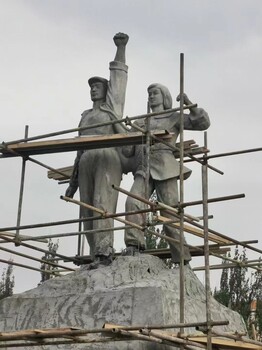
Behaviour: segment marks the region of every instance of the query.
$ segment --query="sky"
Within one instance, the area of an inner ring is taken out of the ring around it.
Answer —
[[[0,108],[1,118],[0,143],[23,138],[25,125],[29,125],[29,136],[37,135],[77,127],[82,111],[92,107],[89,94],[88,80],[91,75],[109,77],[108,64],[114,58],[115,48],[112,38],[118,31],[130,35],[126,54],[129,73],[124,116],[133,116],[147,112],[147,85],[157,82],[167,86],[175,99],[179,92],[179,53],[185,54],[185,91],[190,99],[208,112],[211,122],[207,135],[210,154],[214,154],[261,147],[261,137],[260,94],[262,90],[262,2],[258,0],[200,0],[165,0],[161,1],[149,0],[97,0],[0,0],[0,40],[1,44],[0,73]],[[239,240],[259,240],[257,248],[262,249],[260,238],[261,190],[261,152],[209,160],[210,164],[223,171],[223,176],[209,170],[209,198],[245,193],[245,198],[232,201],[220,202],[209,205],[209,214],[214,217],[209,223],[210,228]],[[47,170],[27,161],[21,224],[31,224],[78,218],[78,207],[60,200],[60,195],[65,193],[66,185],[59,185],[53,180],[47,179]],[[18,158],[0,160],[0,190],[1,196],[0,227],[16,226],[17,211],[22,161]],[[185,183],[185,201],[202,199],[200,165],[189,163],[193,173]],[[15,292],[22,292],[36,286],[40,279],[40,273],[15,267]],[[73,164],[75,152],[54,155],[42,155],[35,158],[54,167],[61,167]],[[35,235],[77,231],[77,224],[69,227],[51,227],[35,230],[25,230],[22,234]],[[71,256],[76,254],[77,241],[74,237],[59,240],[59,253]],[[0,257],[39,267],[39,263],[28,260],[0,251]],[[185,132],[184,139],[194,139],[200,146],[204,144],[202,132]],[[115,232],[115,249],[119,251],[124,248],[123,233]],[[43,254],[5,244],[9,248],[39,257]],[[212,287],[218,286],[220,273],[216,269],[211,275]],[[133,180],[131,174],[123,177],[122,187],[129,189]],[[202,207],[187,208],[187,213],[198,216],[202,215]],[[204,243],[187,234],[188,244],[200,244]],[[120,195],[118,211],[124,211],[125,197]],[[248,251],[248,257],[254,259],[259,258],[259,253]],[[203,259],[193,259],[192,266],[203,265]],[[1,272],[6,266],[0,263]],[[220,263],[212,258],[210,263]],[[203,273],[198,276],[204,282]]]

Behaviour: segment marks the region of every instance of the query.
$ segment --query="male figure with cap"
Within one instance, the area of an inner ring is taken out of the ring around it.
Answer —
[[[176,206],[179,201],[178,187],[177,182],[180,176],[180,165],[174,155],[174,151],[167,145],[160,143],[156,143],[150,146],[149,173],[148,193],[145,193],[146,184],[145,151],[145,145],[137,146],[129,146],[122,148],[125,155],[133,158],[133,166],[134,182],[130,191],[133,194],[142,196],[148,199],[155,189],[158,202],[162,202],[170,206]],[[150,131],[159,130],[166,130],[174,134],[169,142],[174,148],[180,131],[180,113],[174,113],[160,114],[150,118],[149,127]],[[160,84],[151,84],[148,88],[148,100],[150,108],[153,112],[161,112],[172,108],[172,98],[168,89],[164,86]],[[184,129],[189,130],[206,130],[210,125],[209,117],[205,109],[195,107],[190,109],[190,114],[184,114]],[[143,251],[145,247],[144,235],[142,231],[133,227],[128,227],[125,231],[126,255],[136,255],[138,251]],[[171,243],[170,248],[173,263],[180,263],[180,256],[179,231],[169,225],[164,225],[164,233],[168,236],[177,240],[179,243]],[[129,196],[126,201],[126,212],[141,210],[146,207],[142,202]],[[134,215],[127,215],[126,219],[141,226],[145,225],[145,214],[138,214]],[[191,261],[191,257],[188,246],[184,246],[184,265]],[[146,120],[139,120],[135,123],[141,128],[146,129]],[[184,166],[183,173],[184,178],[189,177],[192,171]],[[184,104],[187,105],[193,104],[184,93]],[[163,215],[173,220],[173,216],[164,211]],[[180,101],[180,96],[178,96],[176,101]]]
[[[69,185],[66,191],[66,196],[73,197],[78,187],[81,201],[108,212],[115,213],[118,196],[118,192],[112,189],[112,184],[119,185],[122,177],[122,169],[118,151],[114,148],[105,148],[103,149],[95,149],[83,151],[78,151]],[[122,119],[124,106],[127,80],[127,67],[125,63],[125,51],[129,36],[123,33],[117,33],[113,39],[117,49],[114,61],[110,62],[110,77],[109,81],[103,78],[95,76],[89,79],[90,91],[91,99],[93,103],[93,108],[83,112],[79,127],[89,126],[94,124],[103,123],[118,119]],[[112,261],[113,245],[113,219],[98,219],[84,222],[84,230],[101,229],[101,232],[93,233],[87,233],[86,235],[90,248],[90,252],[93,262],[90,267],[95,268],[101,265],[107,265]],[[125,132],[124,128],[119,124],[111,125],[113,124],[79,131],[81,135],[105,135]],[[81,216],[85,218],[100,215],[86,208],[81,208]],[[112,228],[112,231],[103,232],[102,230]]]

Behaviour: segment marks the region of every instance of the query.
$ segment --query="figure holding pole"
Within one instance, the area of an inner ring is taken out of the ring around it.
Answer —
[[[135,146],[123,149],[125,156],[129,156],[135,164],[133,166],[134,182],[130,192],[149,199],[155,189],[157,200],[171,206],[176,206],[179,202],[178,186],[177,182],[180,176],[180,166],[174,155],[174,151],[166,145],[162,143],[156,143],[150,146],[149,175],[149,182],[146,187],[146,170],[145,163],[146,145]],[[175,147],[176,141],[180,131],[180,114],[176,112],[172,113],[164,114],[152,117],[150,121],[150,131],[161,130],[165,130],[174,133],[170,141],[171,146]],[[172,108],[172,98],[168,89],[164,86],[160,84],[151,84],[148,88],[148,101],[152,112],[160,112]],[[189,114],[184,114],[184,129],[189,130],[206,130],[210,125],[208,114],[202,108],[192,107]],[[125,231],[126,255],[133,255],[145,249],[144,235],[142,231],[134,228],[127,228]],[[144,209],[146,204],[129,196],[126,201],[126,212],[137,210]],[[173,263],[180,263],[180,253],[179,244],[172,243],[170,246]],[[127,215],[126,220],[131,221],[141,226],[145,225],[145,214],[138,214],[136,215]],[[179,241],[179,231],[171,226],[164,225],[164,230],[165,234]],[[189,248],[185,245],[184,254],[184,263],[187,264],[191,259]],[[137,120],[137,125],[146,131],[146,125],[145,120]],[[184,179],[191,175],[191,170],[184,167],[183,172]],[[190,105],[192,104],[186,94],[183,95],[185,105]],[[165,216],[173,219],[171,214],[165,213]],[[178,96],[176,101],[180,101],[180,96]],[[145,188],[147,188],[147,194],[145,194]]]

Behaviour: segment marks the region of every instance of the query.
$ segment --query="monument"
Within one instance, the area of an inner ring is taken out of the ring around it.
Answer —
[[[143,253],[144,245],[143,233],[132,228],[126,230],[125,240],[128,248],[125,255],[112,260],[113,246],[113,226],[112,219],[85,221],[84,230],[112,228],[112,232],[103,232],[87,235],[93,262],[89,265],[84,265],[72,273],[48,280],[36,288],[4,299],[0,301],[0,332],[31,330],[38,338],[29,342],[27,337],[23,349],[31,349],[32,344],[36,350],[75,349],[116,350],[168,350],[179,347],[179,343],[146,338],[138,334],[122,333],[118,336],[113,337],[111,332],[99,334],[99,338],[88,335],[82,340],[71,335],[63,337],[53,336],[53,344],[41,338],[45,329],[64,328],[72,330],[101,328],[106,324],[113,324],[117,326],[139,326],[145,330],[156,325],[171,333],[177,330],[174,325],[179,323],[180,297],[179,299],[180,272],[179,268],[169,269],[159,258]],[[136,145],[118,150],[114,147],[97,149],[78,152],[66,196],[72,198],[79,186],[81,201],[112,213],[116,211],[117,191],[112,189],[112,184],[120,185],[122,171],[120,151],[132,162],[135,179],[130,193],[144,196],[145,180],[145,170],[143,160],[145,145]],[[82,130],[80,135],[104,135],[127,132],[120,124],[113,125],[108,122],[122,119],[123,115],[127,77],[127,67],[125,63],[125,51],[129,36],[120,32],[113,37],[117,50],[114,61],[110,63],[110,80],[96,76],[89,79],[93,108],[83,112],[80,127],[101,124],[99,128]],[[173,149],[162,143],[156,143],[150,147],[150,172],[147,197],[156,189],[157,198],[170,206],[178,204],[177,182],[180,176],[178,161],[174,158]],[[168,89],[160,84],[153,84],[148,87],[149,103],[152,111],[157,113],[150,120],[150,131],[164,129],[171,132],[170,146],[174,146],[179,134],[179,114],[174,112],[160,114],[172,107],[172,98]],[[206,291],[188,263],[191,258],[189,250],[185,249],[184,263],[185,297],[185,323],[206,323]],[[245,325],[240,315],[226,308],[211,298],[210,312],[212,321],[221,321],[221,325],[215,325],[213,329],[230,332],[245,332]],[[208,114],[201,108],[191,107],[189,113],[184,115],[184,128],[191,130],[206,130],[210,124]],[[126,206],[126,210],[141,209],[143,205],[129,196]],[[174,263],[180,262],[180,254],[178,246],[172,244],[170,248]],[[175,229],[165,226],[165,234],[178,239],[179,235]],[[90,210],[83,208],[81,214],[84,218],[95,215]],[[141,224],[142,216],[133,216],[133,220],[127,213],[128,220]],[[188,334],[197,332],[193,326],[185,328],[184,332]],[[185,105],[193,105],[185,94],[183,97]],[[145,125],[143,120],[133,124],[143,129]],[[190,170],[185,167],[183,177],[190,174]]]

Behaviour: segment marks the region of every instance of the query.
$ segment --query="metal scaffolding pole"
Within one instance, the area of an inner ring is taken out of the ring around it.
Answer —
[[[19,227],[21,222],[22,205],[23,199],[24,186],[25,178],[26,162],[26,158],[24,158],[23,157],[22,162],[21,178],[20,185],[19,200],[18,204],[17,223],[17,227]],[[19,229],[17,229],[16,232],[15,238],[16,242],[15,245],[18,246],[19,244]],[[28,130],[29,128],[27,124],[25,127],[25,139],[29,138],[28,137]]]
[[[20,244],[18,245],[31,249],[44,253],[49,253],[49,251],[32,245],[30,245],[21,241],[19,242]],[[14,243],[15,242],[14,240],[7,237],[2,237],[4,240],[10,243]],[[61,254],[57,253],[54,254],[54,255],[61,258],[66,259],[68,259],[67,257]],[[77,260],[73,258],[70,259],[73,263],[74,262]]]
[[[185,318],[185,281],[184,276],[185,272],[184,261],[184,208],[179,206],[180,218],[180,322],[184,324]],[[184,139],[184,115],[183,111],[184,101],[184,55],[182,52],[180,55],[180,144],[183,145]],[[183,170],[184,148],[180,146],[180,183],[179,190],[180,204],[183,204],[184,200],[184,185]],[[184,334],[184,328],[182,326],[179,331]],[[182,344],[180,347],[182,350],[184,347]]]
[[[202,166],[202,184],[203,206],[204,239],[205,273],[205,280],[206,302],[206,309],[207,331],[207,350],[212,350],[212,339],[211,334],[212,328],[210,323],[211,321],[211,296],[210,281],[209,258],[209,240],[208,233],[209,235],[208,226],[208,174],[207,161],[204,157],[204,163]],[[207,134],[205,131],[204,136],[204,144],[207,148]]]
[[[75,271],[75,269],[70,268],[51,261],[37,258],[23,253],[17,252],[17,251],[2,247],[0,247],[0,250],[22,257],[33,260],[38,262],[47,264],[54,267],[59,267],[66,270],[71,271]]]
[[[7,142],[2,142],[2,145],[0,145],[0,149],[5,148],[10,145],[23,142],[29,141],[33,141],[54,136],[57,136],[74,132],[77,132],[89,129],[96,128],[109,125],[113,125],[121,123],[127,124],[128,125],[131,121],[139,119],[143,119],[147,117],[152,117],[157,115],[166,114],[173,112],[176,112],[180,110],[180,107],[176,108],[166,110],[159,112],[154,112],[152,113],[139,115],[131,117],[126,117],[122,119],[118,120],[116,120],[100,123],[93,124],[88,126],[82,127],[73,128],[59,131],[45,134],[38,135],[26,138],[25,138],[14,140]],[[197,107],[197,104],[193,104],[188,106],[183,106],[183,110],[189,109],[195,107]]]
[[[212,233],[217,236],[223,239],[228,240],[238,245],[240,245],[254,251],[259,253],[262,254],[262,250],[256,248],[249,245],[244,242],[239,241],[228,236],[218,232],[209,228],[209,233]],[[132,194],[132,193],[121,188],[113,185],[113,188],[125,194],[143,202],[151,206],[151,210],[155,212],[155,211],[159,209],[154,202],[151,202],[147,200],[140,196]],[[198,223],[191,220],[188,220],[185,215],[184,217],[184,221],[185,221],[193,226],[194,226],[201,229],[202,230],[204,229],[203,225],[198,224]],[[241,198],[244,196],[242,195],[237,195],[237,198]],[[183,207],[183,203],[181,206]]]

